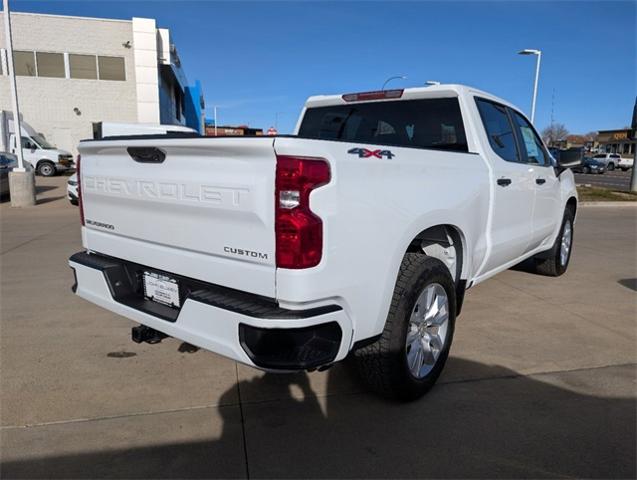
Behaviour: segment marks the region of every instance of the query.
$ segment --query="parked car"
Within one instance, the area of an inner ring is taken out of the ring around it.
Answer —
[[[79,204],[78,195],[78,190],[77,173],[72,174],[67,181],[67,197],[70,203],[77,206]]]
[[[585,156],[581,164],[574,167],[572,169],[573,172],[579,173],[590,174],[588,173],[602,174],[605,172],[606,168],[604,163],[594,158]]]
[[[602,162],[608,171],[613,171],[619,164],[621,157],[618,153],[603,153],[599,154],[593,156],[594,159]]]
[[[632,168],[633,168],[634,162],[634,157],[621,157],[619,161],[618,166],[622,171],[627,171]]]
[[[0,196],[4,197],[10,195],[9,180],[9,174],[12,170],[18,166],[18,159],[14,154],[6,152],[0,152]],[[31,170],[32,166],[27,162],[25,161],[25,170]]]
[[[72,290],[81,297],[143,325],[133,328],[133,340],[153,342],[166,335],[267,371],[321,370],[351,355],[367,383],[381,394],[405,400],[418,398],[432,387],[444,367],[466,290],[528,258],[538,273],[556,277],[568,270],[578,198],[573,175],[566,163],[554,163],[535,128],[518,108],[490,94],[462,85],[438,85],[429,87],[312,97],[307,101],[294,136],[222,138],[175,135],[88,140],[80,143],[78,169],[83,248],[68,260],[76,280]]]

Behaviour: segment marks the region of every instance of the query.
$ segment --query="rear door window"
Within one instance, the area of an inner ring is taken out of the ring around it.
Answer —
[[[461,113],[457,97],[429,99],[373,102],[310,108],[305,113],[299,131],[299,137],[394,146],[445,150],[463,152],[468,152],[466,137]]]
[[[476,102],[491,146],[495,153],[505,160],[512,162],[519,162],[520,158],[516,143],[513,125],[505,107],[499,104],[485,100],[476,98]]]

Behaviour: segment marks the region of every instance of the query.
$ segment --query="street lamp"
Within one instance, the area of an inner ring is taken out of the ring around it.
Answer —
[[[385,87],[391,80],[398,79],[406,80],[408,76],[404,75],[396,75],[388,78],[387,79],[384,83],[381,90],[385,90]]]
[[[537,55],[536,67],[536,71],[534,85],[532,104],[531,115],[531,123],[535,122],[534,121],[538,84],[540,68],[541,56],[542,51],[534,49],[525,49],[517,53],[523,55]]]
[[[12,207],[34,206],[36,202],[34,175],[33,169],[25,169],[21,140],[21,124],[18,100],[18,96],[14,60],[10,13],[8,0],[3,0],[4,23],[4,27],[6,39],[6,46],[7,62],[12,103],[13,115],[13,123],[14,133],[16,140],[16,146],[15,153],[17,154],[18,166],[8,173],[11,201]],[[6,127],[8,130],[8,121]]]

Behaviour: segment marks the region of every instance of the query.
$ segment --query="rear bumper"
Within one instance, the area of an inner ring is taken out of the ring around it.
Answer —
[[[291,310],[279,307],[275,300],[167,273],[179,281],[182,304],[181,309],[175,309],[144,299],[140,272],[144,270],[157,270],[110,257],[80,252],[70,258],[69,263],[75,274],[74,292],[81,297],[111,311],[171,336],[246,364],[263,369],[288,371],[315,368],[341,360],[348,354],[352,336],[351,320],[339,305],[324,305],[308,309]]]

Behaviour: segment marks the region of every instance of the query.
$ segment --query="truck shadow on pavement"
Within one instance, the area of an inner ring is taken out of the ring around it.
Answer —
[[[266,374],[241,383],[221,395],[218,410],[224,422],[221,437],[208,440],[162,444],[159,438],[148,438],[148,446],[123,449],[114,444],[101,450],[7,462],[2,467],[2,478],[233,478],[244,477],[281,478],[424,478],[485,478],[556,477],[635,478],[636,398],[608,398],[577,393],[582,390],[604,392],[608,382],[634,386],[635,365],[628,365],[529,377],[501,367],[451,357],[439,384],[425,398],[413,403],[394,403],[363,392],[350,376],[347,366],[338,365],[328,372],[327,395],[315,396],[307,374],[274,375]],[[130,423],[130,432],[118,432],[117,436],[145,435]],[[181,422],[170,428],[187,429],[189,424]],[[237,392],[244,401],[236,407]],[[100,436],[99,426],[90,431]]]

